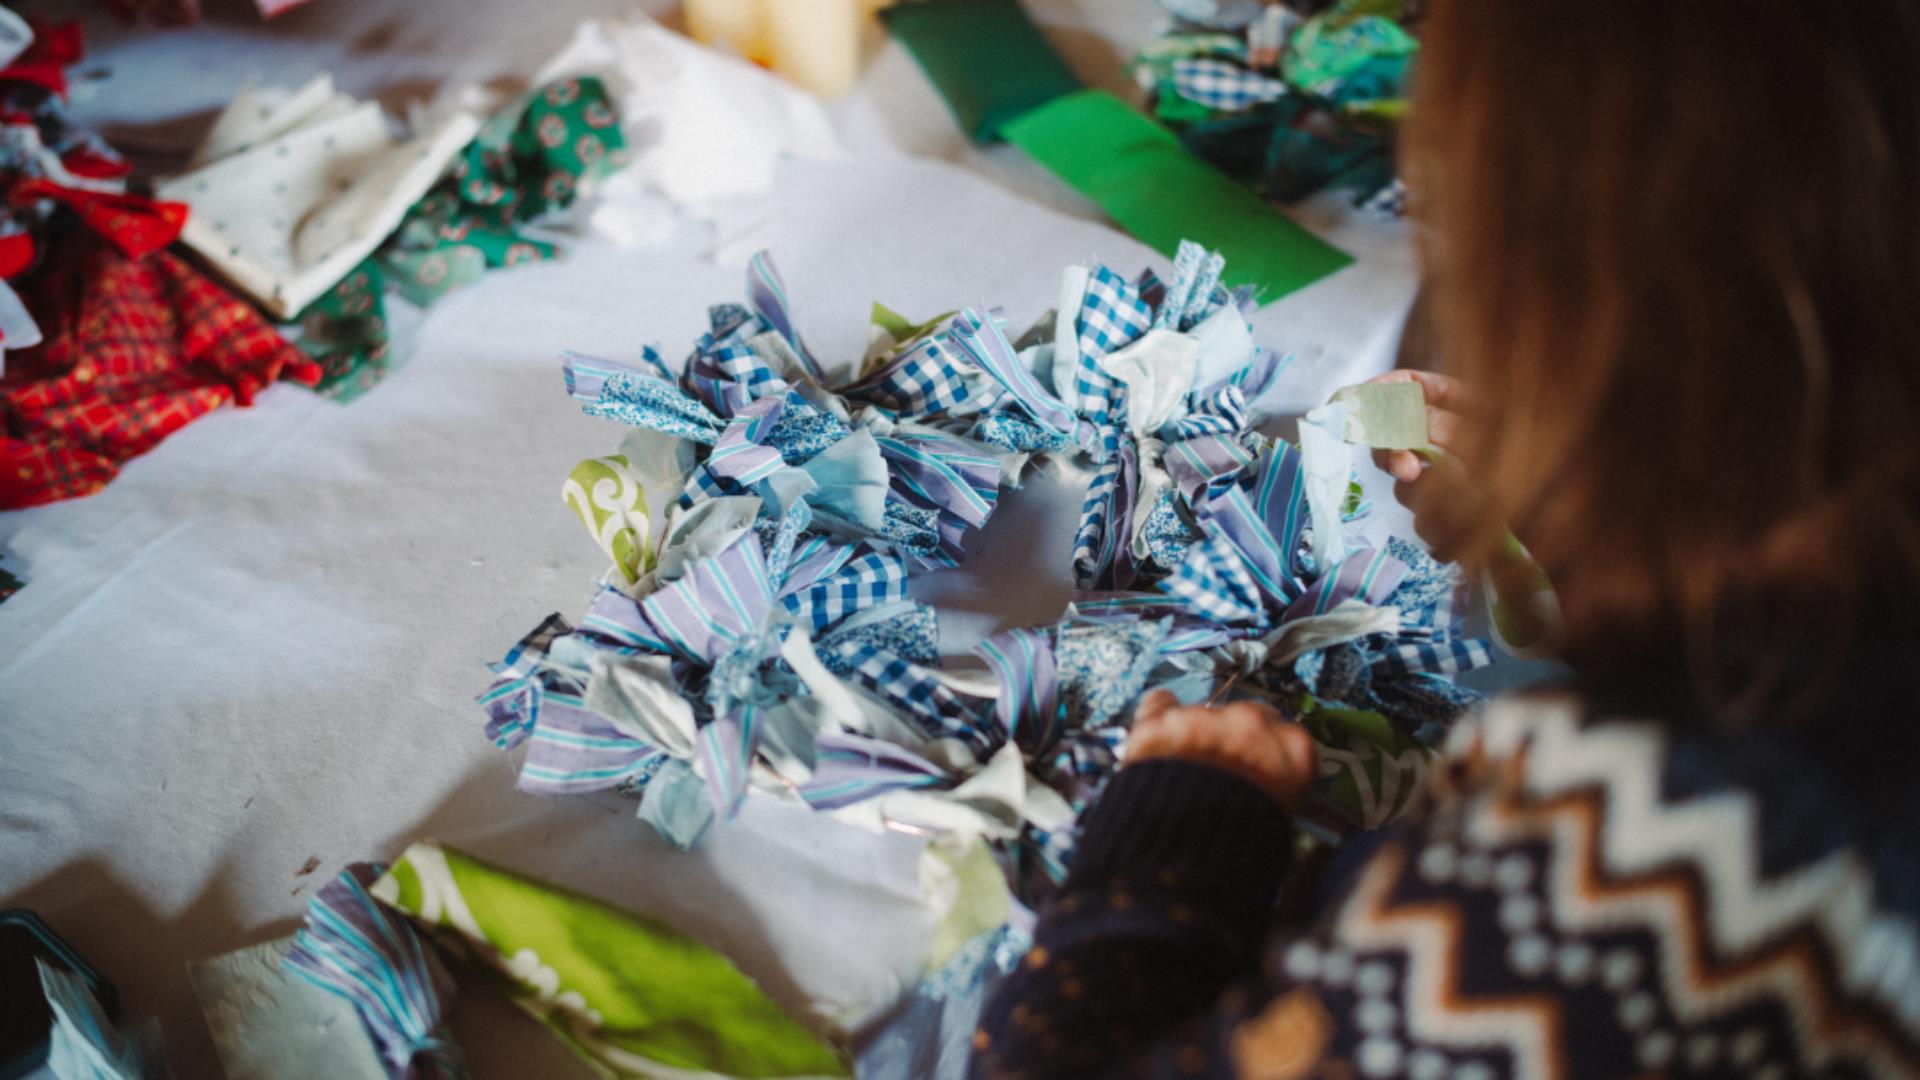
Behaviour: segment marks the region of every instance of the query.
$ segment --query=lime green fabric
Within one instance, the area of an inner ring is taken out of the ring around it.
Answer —
[[[375,897],[409,917],[495,973],[512,999],[575,1050],[598,1075],[609,1078],[663,1077],[689,1072],[748,1078],[852,1076],[849,1056],[792,1019],[723,956],[663,923],[513,873],[430,842],[415,844],[370,889]]]
[[[636,583],[656,565],[656,553],[652,544],[648,502],[642,482],[631,470],[626,456],[612,455],[583,461],[574,467],[563,487],[563,499],[573,508],[601,548],[611,558],[628,586]]]
[[[1420,384],[1412,382],[1361,384],[1344,388],[1333,394],[1331,401],[1348,403],[1347,425],[1344,435],[1347,441],[1376,449],[1421,449],[1429,446],[1425,397]]]
[[[985,840],[972,836],[961,847],[937,842],[925,849],[941,877],[939,892],[948,899],[945,915],[935,929],[927,970],[939,971],[975,938],[1005,926],[1012,910],[1011,897],[1005,878]]]
[[[885,8],[880,14],[890,33],[912,53],[968,135],[979,143],[995,141],[1007,123],[1050,100],[1079,91],[1083,86],[1043,36],[1017,0],[924,0]]]
[[[1362,829],[1377,829],[1399,815],[1423,789],[1436,753],[1378,712],[1327,708],[1309,701],[1298,718],[1319,745],[1320,778],[1315,789],[1352,823]]]
[[[1006,127],[1005,137],[1103,208],[1127,232],[1172,258],[1182,239],[1190,239],[1225,256],[1228,285],[1253,285],[1266,302],[1294,292],[1352,263],[1352,257],[1307,232],[1221,172],[1190,154],[1170,131],[1104,91],[1087,91],[1058,99],[1023,116]]]

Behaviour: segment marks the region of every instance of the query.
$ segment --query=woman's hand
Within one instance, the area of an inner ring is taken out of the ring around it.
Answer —
[[[1168,691],[1156,689],[1141,699],[1124,757],[1129,764],[1156,759],[1177,759],[1211,765],[1244,778],[1269,793],[1289,811],[1295,810],[1317,771],[1316,744],[1304,728],[1285,719],[1277,709],[1255,702],[1241,701],[1218,707],[1184,706]]]
[[[1413,514],[1416,532],[1442,562],[1454,561],[1462,540],[1480,525],[1486,499],[1473,487],[1452,450],[1475,411],[1474,396],[1459,380],[1429,372],[1401,368],[1370,381],[1377,383],[1417,383],[1423,390],[1426,406],[1429,445],[1438,453],[1423,454],[1408,450],[1375,450],[1374,462],[1395,479],[1394,497]]]

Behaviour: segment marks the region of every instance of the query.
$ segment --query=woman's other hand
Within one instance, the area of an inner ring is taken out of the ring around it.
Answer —
[[[1125,754],[1128,764],[1157,759],[1185,760],[1210,765],[1244,778],[1267,792],[1290,811],[1295,810],[1317,771],[1317,746],[1304,728],[1286,720],[1278,710],[1259,702],[1241,701],[1218,707],[1184,706],[1167,690],[1152,690],[1139,704]]]

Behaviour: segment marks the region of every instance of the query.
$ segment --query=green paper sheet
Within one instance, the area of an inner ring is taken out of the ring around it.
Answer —
[[[1350,264],[1353,258],[1303,229],[1218,170],[1190,154],[1170,131],[1105,91],[1085,91],[1047,103],[1004,127],[1005,137],[1100,206],[1126,231],[1172,259],[1182,239],[1191,239],[1226,256],[1226,283],[1253,285],[1264,303],[1292,293]]]
[[[661,1067],[744,1078],[852,1076],[849,1058],[794,1020],[723,956],[661,922],[504,870],[428,841],[414,844],[370,889],[376,899],[404,913],[492,970],[515,1002],[549,1028],[603,1078],[643,1078],[663,1075]]]
[[[885,8],[879,14],[892,36],[910,51],[950,107],[963,130],[978,143],[999,139],[1006,124],[1050,100],[1079,91],[1083,86],[1035,26],[1017,0],[924,0]]]

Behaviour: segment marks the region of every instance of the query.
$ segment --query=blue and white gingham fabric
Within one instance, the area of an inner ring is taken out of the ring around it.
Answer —
[[[1096,360],[1137,340],[1152,327],[1153,311],[1142,297],[1140,288],[1104,266],[1096,266],[1091,271],[1077,322],[1079,352],[1082,357]]]
[[[1248,69],[1227,61],[1203,58],[1177,60],[1173,66],[1172,86],[1182,98],[1221,112],[1240,112],[1258,105],[1281,100],[1293,92],[1284,81]]]
[[[1182,600],[1193,614],[1216,623],[1262,623],[1267,619],[1261,592],[1237,548],[1221,533],[1215,532],[1191,547],[1185,561],[1161,586],[1167,593]]]
[[[973,396],[974,392],[961,366],[961,362],[940,334],[921,341],[892,360],[880,370],[847,390],[848,398],[878,405],[902,417],[922,418],[936,416],[952,411]]]
[[[898,555],[869,550],[851,559],[838,573],[781,598],[782,604],[797,617],[808,622],[816,629],[828,627],[855,611],[877,604],[902,600],[906,594],[907,567]]]
[[[953,738],[965,744],[983,759],[996,748],[994,734],[986,722],[989,705],[984,701],[964,697],[943,684],[929,668],[868,644],[850,643],[843,648],[832,650],[832,661],[823,655],[822,661],[899,708],[931,739]]]

